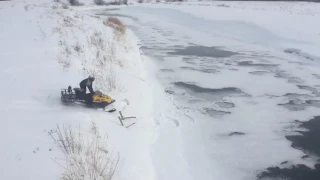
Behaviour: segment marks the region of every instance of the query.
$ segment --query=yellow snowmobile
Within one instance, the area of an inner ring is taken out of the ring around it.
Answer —
[[[99,91],[96,91],[93,95],[89,93],[84,95],[80,92],[80,88],[73,88],[73,91],[70,85],[68,88],[69,89],[62,89],[61,92],[61,99],[63,103],[76,103],[78,102],[90,106],[88,107],[103,108],[105,109],[105,107],[115,102],[116,101],[109,96]],[[117,109],[112,109],[107,112],[112,112],[116,110]]]

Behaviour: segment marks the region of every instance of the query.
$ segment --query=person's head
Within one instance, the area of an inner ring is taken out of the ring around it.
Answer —
[[[95,77],[90,75],[88,78],[89,80],[94,81],[95,79]]]

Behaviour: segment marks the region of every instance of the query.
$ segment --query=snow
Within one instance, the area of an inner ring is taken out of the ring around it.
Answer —
[[[119,152],[122,162],[115,179],[213,179],[230,180],[255,179],[258,173],[271,166],[276,166],[286,160],[291,164],[304,164],[311,167],[316,163],[314,159],[300,159],[306,153],[293,148],[285,136],[297,129],[293,120],[306,121],[318,114],[318,107],[309,105],[302,111],[293,111],[278,105],[287,103],[292,97],[285,95],[291,93],[299,97],[301,102],[308,99],[320,100],[317,94],[319,83],[318,75],[320,54],[318,50],[320,45],[319,4],[294,2],[202,2],[133,4],[129,6],[95,6],[91,0],[80,0],[85,6],[74,7],[48,1],[20,1],[0,1],[0,60],[1,80],[3,84],[0,109],[3,120],[0,129],[1,154],[3,158],[0,165],[0,179],[58,179],[65,170],[61,166],[65,165],[64,156],[50,136],[50,131],[61,125],[69,123],[88,133],[94,120],[102,133],[108,135],[108,148],[113,152]],[[60,90],[69,86],[78,87],[79,82],[90,74],[95,74],[96,80],[94,89],[102,91],[116,100],[113,106],[122,111],[125,116],[133,116],[137,118],[124,121],[125,126],[136,123],[128,128],[121,125],[118,119],[118,112],[108,113],[78,106],[66,106],[60,103]],[[218,47],[238,54],[222,58],[175,55],[168,53],[180,48],[197,45]],[[229,97],[227,91],[216,94],[194,93],[190,89],[174,86],[175,82],[189,83],[213,91],[225,88],[237,88],[249,96],[234,95]],[[124,22],[128,28],[124,36],[118,36],[114,30],[103,23],[107,17],[98,13],[114,15]],[[191,70],[199,67],[217,70],[213,73]],[[234,131],[244,134],[230,136]],[[262,71],[267,73],[253,73]],[[302,88],[297,85],[308,86]]]
[[[0,43],[1,74],[3,85],[1,92],[3,94],[0,109],[3,121],[0,130],[1,151],[0,179],[58,179],[64,170],[59,164],[65,166],[64,156],[49,135],[50,130],[54,130],[57,125],[64,126],[67,122],[75,127],[80,126],[83,132],[89,131],[91,127],[91,120],[95,121],[102,134],[107,134],[110,151],[119,152],[121,159],[121,164],[116,179],[154,179],[153,166],[150,153],[150,146],[154,132],[153,113],[153,86],[152,77],[147,70],[145,62],[140,54],[136,36],[128,29],[122,39],[118,40],[113,30],[103,24],[103,20],[86,14],[82,7],[71,7],[64,9],[62,5],[47,1],[37,1],[9,1],[1,2],[0,17],[1,28]],[[116,100],[114,106],[126,116],[135,116],[136,119],[125,120],[123,127],[118,120],[119,112],[108,113],[76,106],[66,106],[60,103],[60,90],[69,86],[78,87],[81,80],[87,77],[91,71],[96,75],[95,90],[101,90]],[[110,67],[112,69],[116,84],[112,86],[106,85],[105,78],[110,76]],[[102,40],[102,47],[94,46],[94,40]],[[104,63],[97,61],[105,57]],[[136,122],[129,128],[124,127]],[[79,44],[79,49],[74,48]]]
[[[158,179],[256,179],[257,174],[271,166],[279,166],[282,162],[287,161],[291,164],[305,164],[312,169],[316,158],[307,160],[301,158],[306,152],[292,148],[290,142],[284,137],[296,131],[294,120],[306,121],[318,114],[318,107],[309,107],[301,111],[292,111],[277,105],[289,102],[288,93],[307,95],[310,99],[320,100],[313,91],[299,88],[301,84],[317,89],[320,80],[315,76],[319,70],[318,53],[319,43],[318,28],[304,29],[308,27],[320,27],[319,23],[318,4],[311,3],[263,2],[187,2],[183,3],[162,3],[152,4],[148,3],[131,7],[124,8],[109,13],[121,17],[129,24],[141,40],[142,50],[144,54],[153,58],[158,67],[157,76],[163,86],[169,91],[167,95],[174,106],[171,111],[162,118],[156,121],[159,128],[154,146],[153,160]],[[192,56],[170,53],[178,49],[183,49],[192,46],[220,47],[224,50],[240,53],[237,55],[222,58]],[[174,82],[181,82],[194,84],[199,87],[214,90],[231,87],[235,87],[250,95],[242,97],[213,95],[202,93],[194,93],[192,89],[176,88]],[[217,73],[207,73],[185,69],[180,67],[203,68],[214,68]],[[224,102],[234,103],[234,107],[227,109],[218,105]],[[217,111],[216,116],[212,117],[205,109],[212,109]],[[251,75],[257,71],[264,71],[268,73],[260,75]],[[241,132],[245,135],[228,136],[233,132]],[[160,147],[170,147],[170,153]],[[293,53],[288,53],[288,49],[295,49]],[[218,7],[222,3],[229,7]]]

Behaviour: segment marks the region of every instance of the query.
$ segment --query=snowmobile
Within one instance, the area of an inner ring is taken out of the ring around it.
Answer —
[[[83,95],[80,91],[80,88],[73,88],[73,90],[71,86],[69,86],[68,89],[61,89],[61,101],[64,103],[81,103],[86,105],[90,107],[98,108],[102,108],[105,110],[107,106],[115,102],[115,100],[99,91],[95,91],[95,94],[92,95],[91,93]],[[117,109],[112,108],[114,109],[108,110],[108,112],[113,112]]]

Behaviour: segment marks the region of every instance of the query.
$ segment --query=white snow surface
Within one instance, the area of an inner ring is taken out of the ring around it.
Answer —
[[[158,68],[157,77],[168,92],[167,96],[171,99],[174,108],[163,116],[155,119],[159,129],[156,140],[153,146],[153,162],[158,179],[212,179],[241,180],[256,179],[258,174],[271,166],[278,166],[285,161],[289,162],[284,167],[294,164],[305,164],[312,169],[315,162],[313,158],[303,159],[305,152],[292,148],[291,142],[286,139],[286,135],[295,134],[296,127],[295,120],[306,121],[319,114],[318,106],[309,106],[301,110],[290,110],[278,104],[286,104],[294,95],[301,96],[294,100],[299,101],[293,108],[298,108],[303,101],[309,99],[319,101],[318,91],[320,82],[318,78],[319,66],[319,13],[320,5],[316,3],[274,2],[185,2],[183,3],[147,3],[111,11],[103,11],[106,16],[117,16],[124,20],[134,31],[141,40],[142,50],[144,54],[153,58]],[[190,46],[199,46],[216,47],[241,54],[222,58],[189,56],[169,53]],[[187,88],[178,88],[172,84],[176,82],[185,82],[209,89],[217,89],[235,87],[250,95],[241,97],[212,95],[204,93],[195,93]],[[189,69],[215,69],[216,73],[206,73],[199,71]],[[218,105],[226,102],[232,103],[236,107],[226,108]],[[228,136],[233,132],[242,132],[246,135]],[[171,147],[169,152],[161,147]],[[261,75],[253,74],[260,71],[264,71]],[[223,111],[231,113],[223,115]],[[298,86],[307,86],[305,89]]]
[[[148,75],[146,62],[140,54],[136,36],[128,29],[123,37],[117,40],[113,29],[102,24],[105,18],[92,17],[81,10],[86,7],[71,7],[64,9],[62,5],[47,1],[8,1],[0,2],[0,52],[1,80],[4,85],[1,89],[2,99],[0,107],[2,123],[0,130],[1,153],[0,174],[0,179],[14,180],[23,179],[35,180],[39,179],[55,180],[59,178],[64,170],[60,165],[65,166],[62,153],[49,135],[50,130],[55,129],[57,124],[62,126],[68,123],[76,127],[80,126],[83,132],[89,132],[91,125],[91,120],[95,121],[102,134],[108,136],[108,147],[111,152],[120,154],[121,162],[115,179],[154,179],[153,165],[150,157],[150,145],[153,140],[154,127],[153,118],[153,86],[152,77]],[[79,106],[65,106],[60,101],[60,90],[69,86],[78,87],[81,80],[87,78],[89,74],[95,74],[94,90],[100,90],[116,100],[114,106],[118,110],[112,114]],[[125,126],[120,126],[118,111],[122,111],[124,116],[134,116],[137,118],[124,121]],[[112,72],[116,85],[110,90],[106,82]],[[137,123],[129,128],[124,128],[134,122]]]
[[[287,93],[303,94],[302,99],[320,100],[316,92],[320,84],[319,77],[320,17],[320,5],[315,3],[279,2],[210,2],[154,3],[138,4],[126,7],[98,7],[93,5],[91,0],[81,0],[86,6],[66,8],[61,4],[48,1],[26,0],[0,2],[0,64],[3,87],[1,91],[2,97],[0,108],[2,119],[0,134],[2,160],[0,164],[0,179],[57,180],[65,170],[53,160],[63,159],[63,155],[48,134],[58,124],[69,123],[86,131],[90,129],[92,119],[96,122],[102,133],[108,135],[108,144],[111,150],[120,153],[122,161],[116,179],[162,180],[193,179],[247,180],[256,179],[256,175],[267,167],[279,165],[282,161],[287,161],[291,164],[302,163],[312,168],[315,159],[300,159],[305,153],[291,147],[291,143],[284,136],[292,133],[297,129],[294,120],[305,121],[320,113],[317,107],[311,106],[301,111],[292,111],[277,105],[288,102]],[[60,103],[60,90],[68,86],[77,87],[80,81],[86,77],[93,72],[97,78],[94,89],[99,89],[116,100],[115,107],[123,112],[125,116],[134,116],[138,118],[125,121],[126,125],[137,123],[128,129],[120,125],[117,112],[111,114],[100,111],[74,106],[65,106]],[[202,67],[218,69],[218,73],[209,74],[180,68],[191,65],[181,56],[167,55],[167,51],[191,45],[218,46],[230,51],[242,53],[238,56],[216,59],[213,64],[203,62],[207,58],[191,57],[192,62]],[[173,82],[187,82],[201,87],[215,89],[230,87],[235,87],[250,95],[249,97],[223,97],[222,99],[201,94],[193,94],[172,85]],[[124,38],[117,39],[113,30],[102,23],[108,14],[119,18],[129,25]],[[277,64],[277,70],[251,66],[239,66],[238,62],[251,61],[255,63]],[[231,114],[214,117],[209,116],[204,108],[211,108],[218,111],[227,111]],[[232,102],[235,106],[229,109],[217,106],[222,102]],[[108,88],[108,77],[114,77],[116,84],[114,88]],[[227,136],[232,132],[244,132],[244,136]],[[296,85],[304,85],[316,90],[301,89]],[[267,71],[262,75],[251,75],[256,71]],[[164,90],[172,90],[175,94],[166,94]],[[95,15],[102,12],[107,15]],[[138,46],[142,46],[142,55]],[[160,69],[173,70],[165,72]]]

